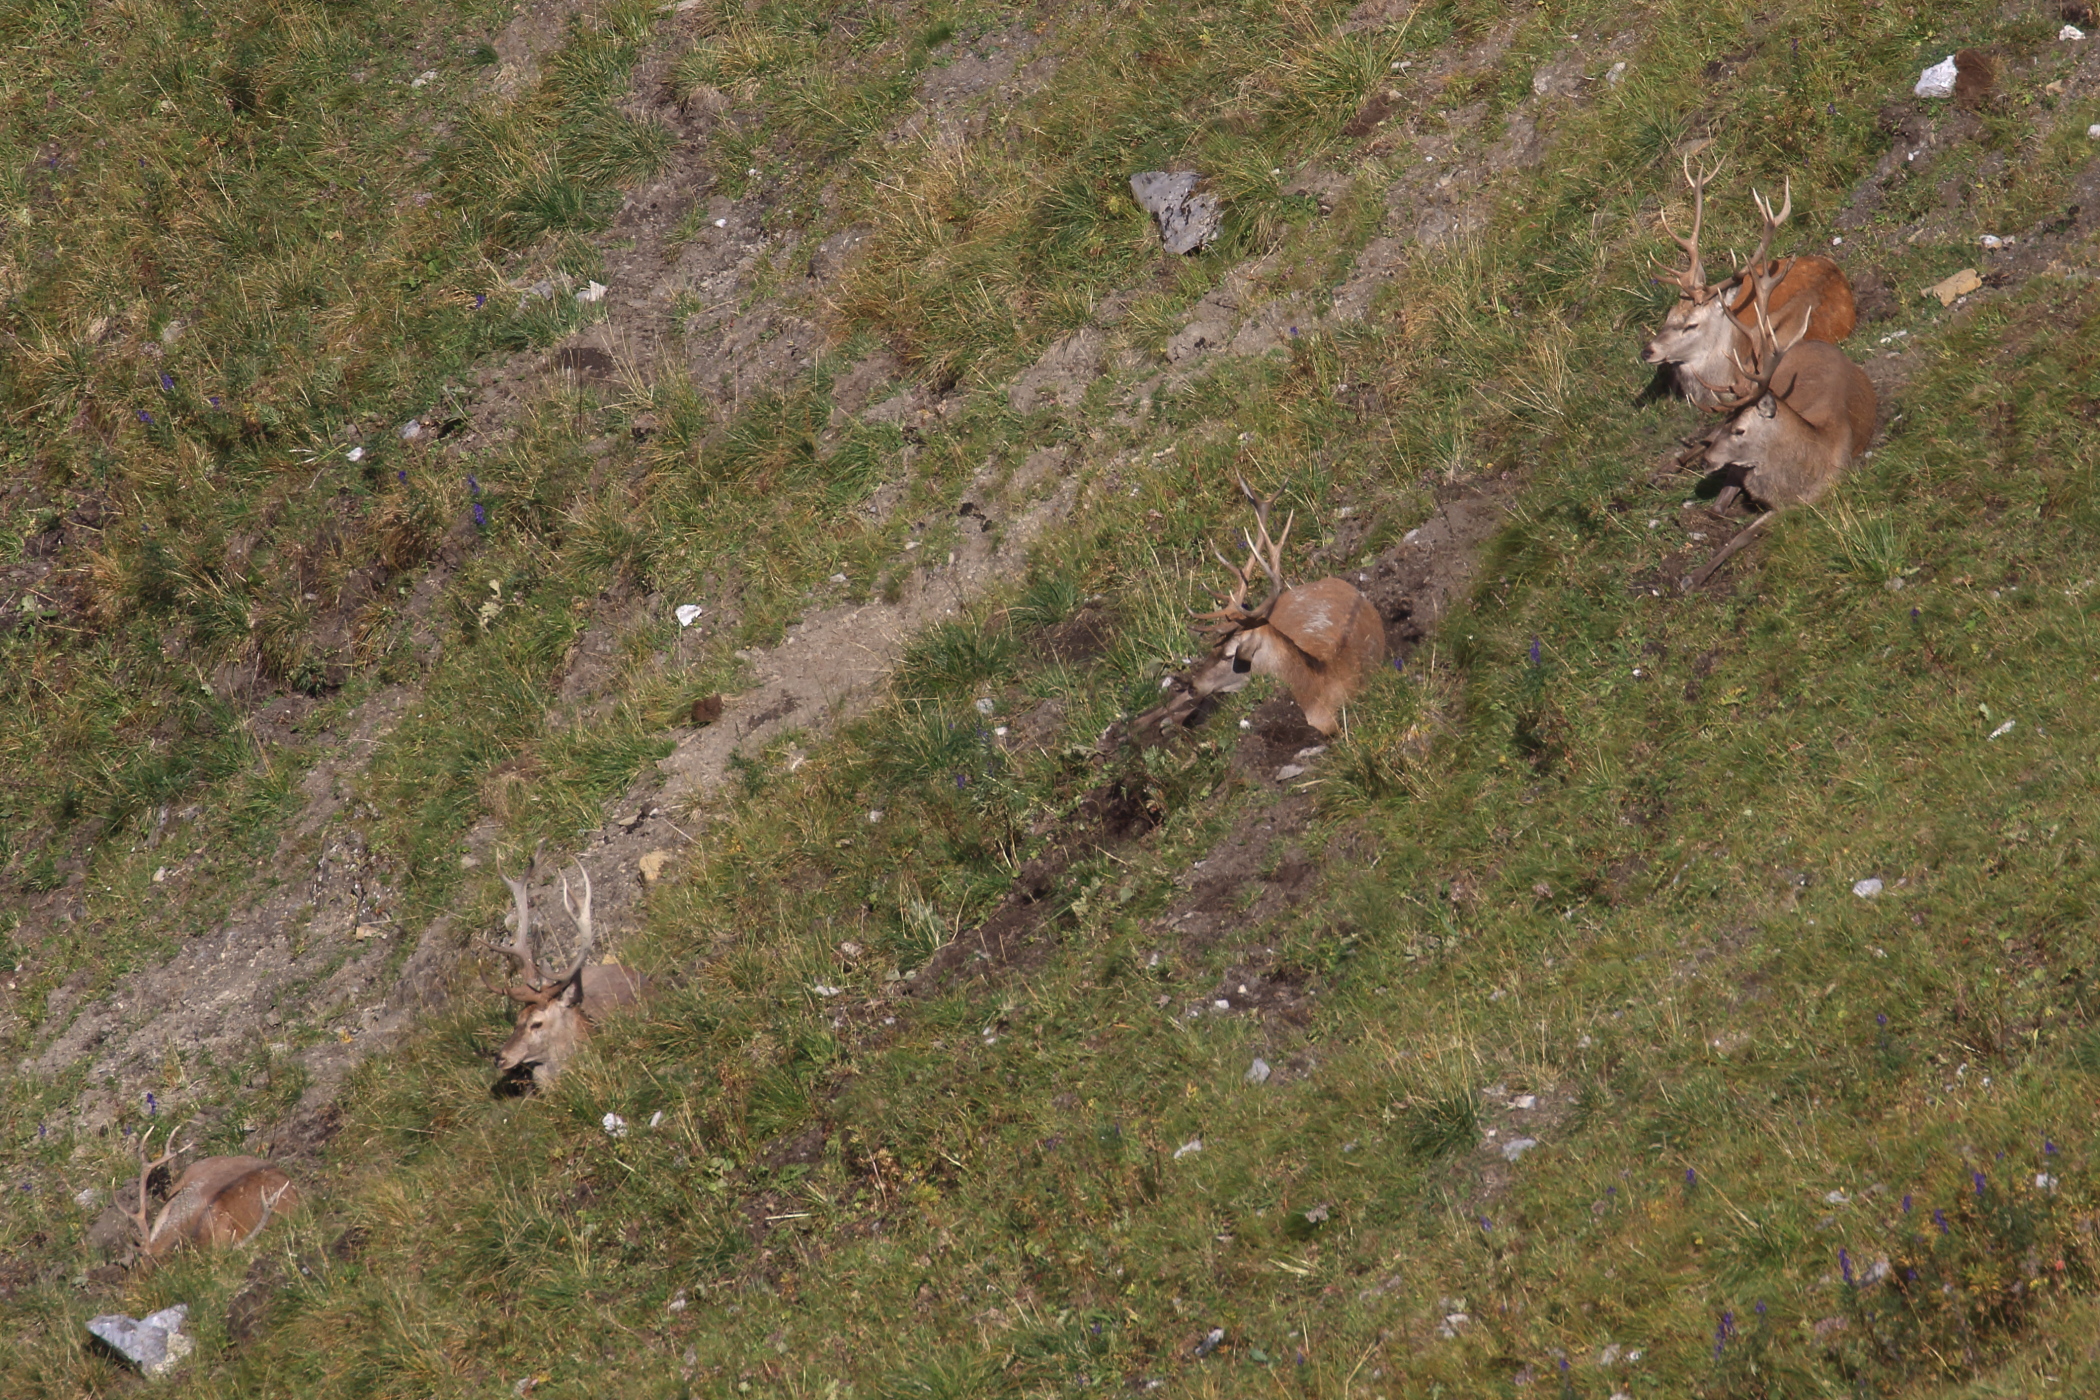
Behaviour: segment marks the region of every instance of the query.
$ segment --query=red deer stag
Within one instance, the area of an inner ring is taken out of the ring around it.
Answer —
[[[580,907],[573,900],[565,872],[561,881],[563,904],[578,932],[578,943],[567,970],[549,978],[539,967],[532,931],[527,869],[525,881],[502,877],[514,896],[517,935],[510,945],[485,944],[511,960],[520,982],[499,990],[522,1005],[514,1031],[495,1056],[495,1067],[508,1079],[528,1070],[535,1085],[550,1085],[605,1012],[636,1005],[650,990],[644,977],[616,964],[589,962],[595,938],[592,921],[592,891],[588,872],[579,864],[583,892]]]
[[[1875,429],[1878,397],[1868,376],[1835,346],[1796,335],[1783,349],[1768,312],[1768,300],[1779,273],[1768,270],[1750,273],[1758,327],[1751,365],[1736,364],[1735,379],[1718,406],[1733,413],[1705,454],[1705,465],[1726,479],[1716,507],[1724,511],[1741,493],[1765,508],[1765,512],[1737,534],[1703,566],[1680,582],[1686,591],[1702,586],[1723,563],[1787,508],[1823,498],[1849,464],[1870,447]],[[1775,216],[1763,198],[1755,196],[1765,223],[1765,242],[1750,267],[1759,267],[1773,230],[1790,214],[1790,199]]]
[[[1698,408],[1718,409],[1725,394],[1711,382],[1729,380],[1740,358],[1750,353],[1759,327],[1751,274],[1770,281],[1768,313],[1772,329],[1790,341],[1805,340],[1836,344],[1850,335],[1856,324],[1856,308],[1851,289],[1841,269],[1828,258],[1812,255],[1768,260],[1772,229],[1767,227],[1758,253],[1747,267],[1719,283],[1706,285],[1700,247],[1705,187],[1718,172],[1719,165],[1694,175],[1688,155],[1682,167],[1695,199],[1691,237],[1679,237],[1665,219],[1664,228],[1687,254],[1687,267],[1675,276],[1681,295],[1656,336],[1646,346],[1644,361],[1673,376],[1682,394]]]
[[[284,1172],[265,1159],[246,1156],[213,1156],[195,1162],[182,1173],[157,1217],[148,1220],[148,1183],[153,1172],[176,1156],[175,1133],[170,1134],[163,1155],[147,1161],[149,1128],[139,1143],[140,1172],[136,1210],[126,1213],[135,1233],[139,1258],[151,1263],[180,1244],[245,1246],[260,1234],[275,1213],[292,1210],[299,1202],[297,1190]]]
[[[1256,512],[1257,535],[1242,537],[1250,553],[1246,564],[1236,567],[1220,553],[1216,556],[1237,582],[1219,610],[1197,615],[1197,621],[1216,624],[1207,630],[1212,650],[1184,677],[1173,677],[1166,683],[1177,695],[1132,722],[1139,734],[1156,733],[1173,724],[1186,724],[1205,698],[1240,690],[1254,674],[1271,675],[1286,684],[1312,728],[1331,736],[1340,727],[1342,710],[1357,690],[1366,672],[1380,664],[1386,654],[1383,624],[1376,610],[1355,586],[1335,576],[1291,587],[1284,580],[1282,554],[1296,515],[1287,518],[1281,537],[1270,538],[1268,501],[1258,498],[1241,479],[1240,488]],[[1257,566],[1269,581],[1269,595],[1251,607],[1246,600]]]

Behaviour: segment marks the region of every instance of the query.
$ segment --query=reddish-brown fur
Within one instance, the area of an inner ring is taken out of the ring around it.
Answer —
[[[158,1215],[148,1222],[148,1187],[153,1172],[176,1155],[171,1132],[167,1149],[158,1159],[147,1161],[150,1130],[139,1141],[140,1170],[136,1206],[129,1214],[140,1257],[150,1263],[183,1243],[211,1246],[246,1243],[260,1233],[274,1215],[289,1211],[299,1203],[299,1194],[283,1170],[263,1158],[244,1156],[213,1156],[196,1161],[182,1173]]]
[[[168,1200],[141,1242],[141,1254],[156,1259],[181,1243],[214,1246],[244,1243],[258,1233],[271,1216],[286,1213],[299,1203],[297,1190],[283,1171],[265,1159],[242,1156],[207,1157],[191,1165],[177,1181]]]

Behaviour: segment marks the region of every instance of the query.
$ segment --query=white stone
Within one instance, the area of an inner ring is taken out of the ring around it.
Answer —
[[[1181,1145],[1173,1154],[1173,1159],[1177,1161],[1189,1155],[1200,1152],[1204,1147],[1201,1138],[1193,1138]]]
[[[695,604],[685,604],[677,607],[674,611],[674,615],[681,629],[691,626],[704,612],[704,608]]]
[[[1860,880],[1853,885],[1852,890],[1855,896],[1865,899],[1873,899],[1883,892],[1884,886],[1882,879],[1874,877],[1869,877]]]
[[[1914,89],[1915,95],[1924,98],[1944,98],[1952,96],[1957,74],[1957,64],[1951,55],[1940,63],[1924,69]]]
[[[1513,1163],[1517,1161],[1529,1150],[1538,1145],[1537,1140],[1529,1137],[1518,1137],[1503,1143],[1500,1150],[1505,1160]]]
[[[2084,31],[2077,26],[2066,23],[2058,32],[2057,38],[2061,41],[2068,42],[2074,42],[2081,41],[2086,37]]]
[[[621,1140],[629,1134],[629,1124],[620,1114],[607,1112],[601,1120],[601,1125],[609,1137]]]

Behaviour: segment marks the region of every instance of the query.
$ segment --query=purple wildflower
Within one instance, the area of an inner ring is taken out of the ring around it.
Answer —
[[[1914,1283],[1918,1280],[1918,1275],[1915,1268],[1906,1268],[1905,1272],[1907,1281]]]
[[[475,304],[476,310],[484,307],[487,299],[485,294],[477,293],[475,297]]]
[[[155,421],[147,411],[141,409],[136,411],[137,420],[144,424],[151,424]]]
[[[955,785],[958,791],[963,790],[966,786],[968,780],[966,774],[958,773],[954,775]]]
[[[153,1092],[147,1091],[144,1097],[145,1106],[150,1116],[157,1116],[157,1099]]]
[[[1535,667],[1539,665],[1541,660],[1541,646],[1538,638],[1534,637],[1531,641],[1529,649],[1529,663]]]
[[[1888,1023],[1888,1018],[1885,1012],[1878,1012],[1876,1016],[1877,1026],[1886,1027]]]
[[[481,488],[476,477],[470,473],[465,477],[471,494],[477,497],[481,494]]]
[[[2052,1141],[2045,1139],[2043,1146],[2044,1154],[2051,1155],[2055,1155],[2058,1151],[2057,1145]]]
[[[1943,1236],[1949,1233],[1949,1226],[1943,1211],[1936,1207],[1932,1213],[1933,1221]]]
[[[1903,1213],[1907,1214],[1911,1213],[1913,1204],[1913,1197],[1907,1192],[1902,1199],[1901,1206]]]
[[[217,409],[221,404],[221,399],[217,396],[207,396],[207,401],[210,407]]]
[[[1972,1179],[1975,1195],[1981,1199],[1985,1191],[1986,1179],[1982,1172],[1972,1172]]]
[[[1920,609],[1913,606],[1910,616],[1913,621],[1919,620],[1920,616]]]
[[[397,481],[405,485],[408,480],[408,475],[405,469],[397,470]]]
[[[1689,1189],[1695,1186],[1697,1181],[1695,1169],[1688,1166],[1685,1170],[1685,1185]]]
[[[486,528],[486,514],[482,503],[476,502],[473,506],[472,511],[474,522],[477,528]]]
[[[1842,1247],[1838,1250],[1838,1257],[1842,1274],[1846,1283],[1853,1286],[1856,1282],[1848,1250]]]
[[[1403,659],[1396,655],[1392,660],[1392,666],[1395,671],[1399,672],[1403,669],[1404,663]]]
[[[164,392],[172,392],[175,388],[175,380],[171,375],[164,371],[159,374],[160,386]]]
[[[1767,1311],[1766,1303],[1762,1300],[1758,1300],[1754,1306],[1754,1310],[1757,1315],[1763,1317]]]
[[[1493,1227],[1489,1218],[1482,1216],[1479,1220],[1480,1227],[1485,1231],[1491,1231]]]

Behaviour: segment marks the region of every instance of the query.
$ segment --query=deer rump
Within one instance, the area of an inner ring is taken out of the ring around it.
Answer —
[[[202,1159],[185,1170],[139,1245],[142,1255],[156,1259],[183,1242],[205,1247],[245,1244],[261,1232],[272,1216],[290,1210],[299,1203],[298,1192],[284,1172],[266,1159],[243,1156],[224,1156]]]

